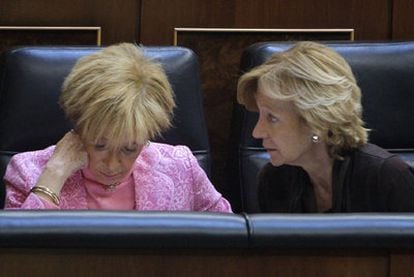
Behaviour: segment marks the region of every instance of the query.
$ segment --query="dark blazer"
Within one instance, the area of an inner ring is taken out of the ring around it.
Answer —
[[[333,183],[332,208],[328,212],[414,212],[414,169],[404,162],[397,156],[373,144],[367,144],[356,150],[350,152],[345,155],[343,160],[335,160],[333,168]],[[259,201],[261,212],[311,213],[318,212],[313,188],[308,175],[302,168],[285,165],[278,167],[267,164],[263,169],[259,177]]]

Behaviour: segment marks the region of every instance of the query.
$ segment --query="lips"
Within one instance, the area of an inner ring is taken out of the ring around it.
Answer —
[[[273,151],[277,151],[277,149],[275,148],[263,146],[264,147],[266,151],[270,152]]]

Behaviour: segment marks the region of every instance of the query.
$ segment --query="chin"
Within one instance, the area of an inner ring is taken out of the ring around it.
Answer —
[[[281,166],[285,164],[283,161],[271,159],[270,162],[273,166],[277,167]]]

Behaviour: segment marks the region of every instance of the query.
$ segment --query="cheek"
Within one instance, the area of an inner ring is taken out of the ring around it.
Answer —
[[[132,167],[134,163],[135,160],[129,159],[124,160],[122,161],[122,165],[125,171],[129,171]]]
[[[290,131],[291,130],[287,130],[284,128],[269,128],[269,139],[274,143],[272,144],[283,146],[289,145],[289,144],[292,140],[292,135]]]
[[[287,156],[295,155],[303,149],[308,147],[311,142],[305,134],[305,133],[292,129],[286,130],[279,130],[272,132],[270,139],[275,147],[279,150],[282,155],[289,155]]]
[[[134,155],[131,157],[123,157],[121,163],[124,170],[125,171],[129,171],[133,166],[135,162],[138,157],[138,155]]]
[[[104,158],[100,157],[103,155],[97,152],[93,151],[92,151],[89,149],[87,149],[88,159],[88,165],[89,169],[96,169],[98,166],[99,168],[100,161]]]
[[[88,167],[92,172],[93,170],[93,172],[97,170],[99,166],[99,162],[97,162],[97,160],[92,158],[92,159],[90,158],[88,163]]]

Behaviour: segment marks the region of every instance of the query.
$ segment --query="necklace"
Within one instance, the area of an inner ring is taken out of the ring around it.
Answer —
[[[105,190],[105,191],[110,192],[111,192],[115,191],[116,187],[121,183],[117,182],[109,185],[103,185],[103,186]]]

